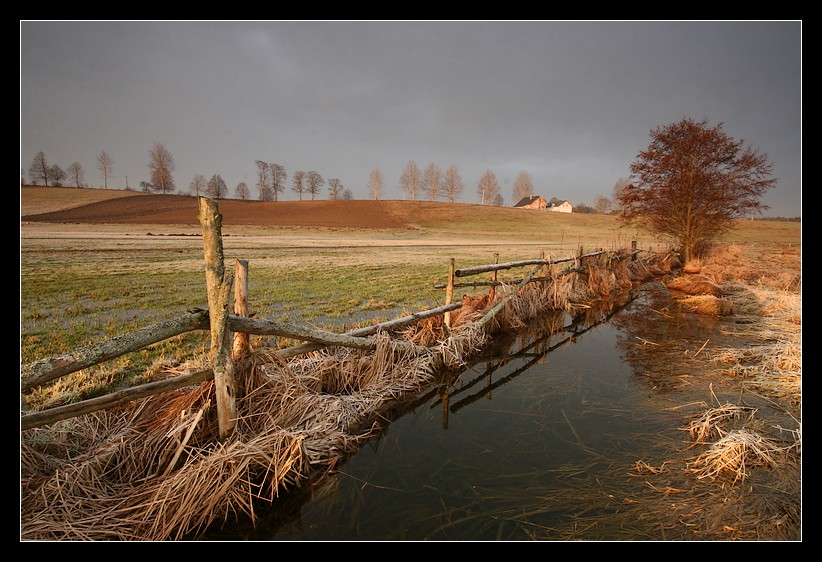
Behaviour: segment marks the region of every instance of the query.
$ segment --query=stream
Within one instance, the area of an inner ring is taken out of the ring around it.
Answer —
[[[384,431],[327,475],[281,499],[252,526],[240,523],[224,524],[209,531],[201,540],[262,541],[388,541],[667,540],[689,538],[687,504],[674,509],[668,496],[656,492],[661,484],[636,469],[693,455],[685,425],[688,419],[685,405],[709,406],[714,379],[692,372],[676,357],[694,357],[706,341],[719,345],[721,319],[682,314],[660,282],[651,282],[600,310],[591,309],[575,319],[564,313],[545,314],[517,333],[497,339],[474,363],[446,376],[442,385],[404,405]],[[672,490],[686,485],[668,482]]]

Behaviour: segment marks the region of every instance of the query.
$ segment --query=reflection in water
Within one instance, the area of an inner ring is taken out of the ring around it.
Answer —
[[[636,475],[637,461],[669,458],[684,449],[683,416],[669,408],[670,400],[656,390],[657,381],[648,386],[647,359],[632,352],[640,338],[665,337],[683,337],[676,314],[659,314],[657,296],[644,290],[640,298],[628,293],[613,302],[585,309],[574,318],[562,313],[544,315],[516,334],[500,337],[475,361],[458,372],[443,373],[441,384],[388,416],[385,431],[331,473],[283,498],[251,528],[214,529],[204,540],[657,540],[687,537],[689,532],[668,497],[649,499],[649,481]]]

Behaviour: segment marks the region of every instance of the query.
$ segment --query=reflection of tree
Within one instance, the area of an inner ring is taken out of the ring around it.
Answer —
[[[682,373],[689,373],[693,368],[692,360],[700,345],[707,340],[715,341],[719,334],[717,327],[719,320],[715,317],[691,313],[681,307],[675,298],[662,284],[648,283],[640,297],[613,319],[612,325],[617,328],[616,345],[626,363],[632,367],[635,375],[644,377],[655,390],[672,390],[683,386]]]

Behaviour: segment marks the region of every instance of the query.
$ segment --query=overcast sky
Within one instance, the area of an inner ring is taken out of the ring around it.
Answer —
[[[358,199],[367,198],[369,172],[378,167],[386,178],[381,199],[403,199],[398,180],[406,163],[456,165],[465,185],[460,202],[480,203],[476,184],[486,169],[496,173],[505,205],[513,205],[512,186],[519,171],[532,175],[535,194],[591,206],[598,195],[610,197],[617,180],[629,177],[629,166],[650,142],[650,131],[686,117],[724,125],[725,133],[768,155],[779,183],[762,200],[771,207],[766,216],[801,216],[801,21],[721,22],[20,22],[20,161],[25,174],[39,151],[64,169],[79,161],[91,186],[102,186],[96,158],[104,150],[114,159],[112,187],[136,187],[149,179],[149,149],[158,141],[174,155],[176,190],[186,192],[194,175],[221,175],[233,198],[236,185],[244,181],[257,199],[255,159],[283,165],[288,175],[288,189],[279,199],[295,200],[290,178],[295,171],[317,170],[325,179],[336,178]],[[328,198],[327,186],[318,198]]]

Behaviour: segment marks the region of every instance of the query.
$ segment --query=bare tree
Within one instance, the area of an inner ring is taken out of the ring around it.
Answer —
[[[246,200],[250,198],[250,190],[245,182],[240,182],[237,186],[235,190],[236,194],[239,199]]]
[[[54,186],[61,187],[63,183],[67,176],[66,172],[59,166],[59,165],[55,164],[50,167],[49,172],[49,176]]]
[[[305,190],[305,172],[299,171],[296,171],[292,177],[293,189],[298,195],[300,200],[302,200],[302,197]]]
[[[612,206],[617,205],[624,195],[626,189],[631,185],[631,181],[626,178],[619,178],[616,182],[612,189]]]
[[[443,177],[443,173],[440,167],[434,163],[430,163],[425,169],[423,175],[422,184],[428,196],[430,201],[434,201],[441,190],[441,182]]]
[[[97,158],[97,168],[100,172],[104,182],[103,188],[107,190],[107,179],[111,176],[113,169],[113,159],[106,151],[102,151]]]
[[[400,179],[400,186],[407,195],[410,200],[416,200],[417,193],[421,186],[422,176],[420,169],[414,161],[409,161],[406,165]]]
[[[444,196],[451,202],[456,202],[462,193],[463,189],[463,181],[458,172],[457,166],[452,164],[445,172],[442,182],[442,188]]]
[[[257,166],[257,178],[258,176],[257,186],[259,194],[259,200],[263,201],[267,201],[271,199],[271,195],[269,185],[269,177],[270,169],[267,162],[260,160],[256,160],[255,163]]]
[[[193,178],[189,185],[189,189],[192,194],[198,197],[203,193],[205,193],[207,188],[207,182],[204,176],[200,174],[196,174]]]
[[[84,187],[85,183],[85,172],[83,167],[79,162],[75,161],[68,168],[68,174],[69,180],[75,187],[79,188]]]
[[[491,204],[499,193],[500,188],[495,174],[490,169],[485,171],[478,182],[477,192],[480,196],[482,205]]]
[[[191,182],[192,183],[188,184],[188,189],[195,197],[199,197],[201,194],[205,193],[208,188],[208,184],[203,174],[198,174],[191,178]]]
[[[151,184],[155,190],[159,191],[164,194],[174,191],[175,185],[172,174],[176,167],[173,156],[167,148],[161,143],[155,142],[149,153],[150,158]]]
[[[611,200],[603,195],[599,195],[595,197],[594,204],[594,208],[597,213],[604,214],[610,212],[611,208]]]
[[[333,200],[337,200],[341,198],[343,191],[344,187],[340,179],[335,178],[331,178],[328,180],[329,192],[329,199]]]
[[[271,191],[273,195],[273,200],[278,201],[278,194],[284,191],[287,178],[286,170],[282,165],[271,163],[269,166],[269,172]]]
[[[206,191],[208,195],[216,199],[222,199],[227,195],[228,189],[226,184],[219,174],[216,174],[208,181]]]
[[[380,199],[384,182],[384,178],[383,174],[379,168],[374,168],[369,175],[369,198],[375,200]]]
[[[319,195],[320,190],[325,183],[324,179],[318,172],[314,171],[307,172],[305,177],[306,181],[306,191],[311,194],[311,198],[313,201],[318,193]]]
[[[494,197],[493,202],[494,205],[499,206],[503,206],[504,204],[504,199],[501,193],[497,193]]]
[[[736,219],[769,208],[760,202],[760,197],[776,183],[768,157],[732,138],[723,131],[723,124],[712,127],[705,121],[698,122],[690,119],[683,120],[651,131],[652,140],[647,149],[642,151],[631,165],[632,181],[622,192],[619,200],[622,210],[622,219],[627,223],[635,223],[659,234],[669,236],[679,242],[682,260],[688,261],[700,256],[710,243],[735,226]]]
[[[513,187],[513,202],[519,202],[524,198],[533,195],[533,183],[532,176],[528,173],[522,170],[516,177]]]
[[[344,200],[352,200],[353,198],[353,194],[351,190],[347,188],[343,191],[342,198]]]
[[[38,182],[42,182],[44,186],[49,186],[50,174],[50,169],[43,151],[37,153],[30,166],[29,173],[30,180],[33,185],[38,185]]]

